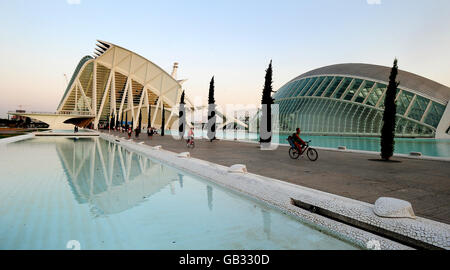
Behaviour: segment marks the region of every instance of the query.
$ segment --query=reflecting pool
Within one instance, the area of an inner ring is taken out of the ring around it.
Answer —
[[[67,244],[71,239],[80,244],[80,249],[356,249],[353,245],[324,233],[274,209],[211,183],[135,153],[100,138],[85,138],[39,137],[0,146],[0,236],[0,249],[67,249]]]

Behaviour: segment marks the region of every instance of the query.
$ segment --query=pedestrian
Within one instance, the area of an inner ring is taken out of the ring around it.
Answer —
[[[135,130],[135,137],[138,138],[139,136],[140,130],[138,126]]]

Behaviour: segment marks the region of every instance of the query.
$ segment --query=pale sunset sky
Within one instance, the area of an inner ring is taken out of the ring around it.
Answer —
[[[230,103],[249,104],[260,104],[266,66],[273,59],[273,85],[275,90],[294,77],[315,68],[338,63],[366,63],[390,66],[396,56],[399,60],[399,68],[431,79],[450,87],[450,0],[322,0],[266,1],[258,0],[172,1],[68,0],[0,0],[0,60],[0,117],[5,117],[8,110],[22,109],[38,111],[55,111],[66,87],[65,74],[70,78],[79,60],[86,55],[92,55],[97,39],[108,41],[133,51],[152,61],[170,73],[174,61],[179,63],[178,79],[187,78],[184,88],[190,97],[201,96],[206,104],[209,80],[215,75],[216,103],[223,105]]]

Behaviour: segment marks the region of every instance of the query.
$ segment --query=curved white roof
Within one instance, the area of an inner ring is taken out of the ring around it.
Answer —
[[[292,81],[311,76],[328,75],[338,75],[354,77],[359,77],[381,81],[388,83],[391,68],[383,66],[358,63],[348,63],[344,64],[337,64],[323,67],[309,71],[293,79]],[[399,70],[397,79],[400,83],[399,88],[405,88],[417,91],[417,92],[422,93],[432,98],[443,101],[447,103],[450,99],[450,88],[446,86],[421,76],[405,71]]]

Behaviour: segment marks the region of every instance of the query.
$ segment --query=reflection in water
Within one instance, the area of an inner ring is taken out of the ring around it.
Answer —
[[[184,176],[182,174],[178,173],[179,180],[180,188],[183,188],[183,178]]]
[[[271,219],[270,212],[261,208],[261,211],[263,219],[263,227],[265,234],[266,232],[267,239],[271,240],[270,239],[271,227]]]
[[[208,185],[207,187],[207,191],[208,205],[209,210],[212,211],[213,207],[212,203],[213,201],[213,189],[212,187]]]
[[[68,240],[78,240],[82,249],[218,249],[226,250],[247,249],[255,250],[270,249],[354,249],[352,245],[323,233],[263,204],[193,175],[186,174],[169,166],[153,161],[100,138],[81,138],[75,141],[67,138],[41,137],[10,144],[0,149],[0,249],[65,249]],[[170,183],[176,195],[170,196]]]
[[[176,171],[165,169],[164,166],[145,157],[129,151],[119,145],[95,138],[80,138],[79,140],[67,139],[62,143],[56,143],[57,151],[72,191],[78,203],[82,204],[87,203],[92,207],[91,211],[100,216],[109,214],[118,213],[131,208],[158,192],[177,179]],[[171,192],[176,192],[171,184]]]

